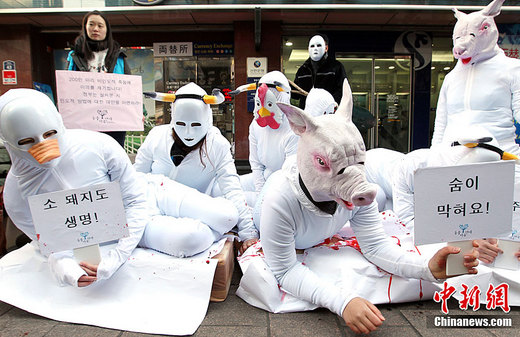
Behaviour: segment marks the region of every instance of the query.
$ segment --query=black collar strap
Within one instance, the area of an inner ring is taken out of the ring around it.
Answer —
[[[336,210],[338,205],[337,202],[333,201],[329,201],[319,202],[314,201],[304,183],[301,177],[301,175],[299,175],[299,184],[307,198],[319,209],[324,212],[328,214],[333,215],[334,214]]]

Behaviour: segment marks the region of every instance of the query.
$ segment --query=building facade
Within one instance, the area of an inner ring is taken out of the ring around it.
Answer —
[[[325,33],[330,39],[329,52],[345,66],[355,101],[354,118],[367,125],[362,131],[368,148],[385,147],[404,152],[429,146],[437,98],[444,76],[455,64],[451,51],[451,35],[455,20],[451,7],[467,12],[481,9],[489,1],[460,1],[456,4],[446,1],[358,1],[348,4],[330,1],[262,1],[252,5],[245,1],[71,0],[0,1],[0,62],[10,61],[0,89],[0,95],[11,88],[47,85],[56,99],[55,70],[64,69],[67,49],[79,32],[83,15],[93,9],[101,10],[109,19],[115,39],[127,50],[133,74],[142,75],[144,91],[173,91],[187,82],[196,82],[208,91],[215,87],[221,88],[224,93],[238,86],[256,80],[251,60],[260,60],[265,71],[280,70],[292,81],[297,69],[308,58],[307,47],[308,39],[316,33]],[[248,157],[248,127],[253,118],[248,95],[242,94],[214,109],[214,123],[234,145],[235,159],[245,161]],[[520,14],[519,1],[507,1],[497,19],[504,51],[511,57],[518,57],[518,45]],[[169,108],[161,102],[145,102],[144,109],[149,127],[169,121]]]

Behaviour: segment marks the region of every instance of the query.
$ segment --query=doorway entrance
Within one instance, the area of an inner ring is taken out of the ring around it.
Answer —
[[[353,118],[361,132],[367,149],[381,147],[403,152],[409,152],[411,144],[411,118],[413,73],[412,69],[413,61],[411,55],[369,56],[350,55],[343,53],[337,53],[335,58],[344,65],[353,95],[354,103]],[[359,125],[366,121],[366,128]]]

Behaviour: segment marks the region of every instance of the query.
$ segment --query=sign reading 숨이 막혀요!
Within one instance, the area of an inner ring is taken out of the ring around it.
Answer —
[[[514,176],[514,161],[499,161],[494,162],[444,167],[437,167],[418,169],[414,176],[415,220],[414,219],[415,245],[501,237],[510,235],[512,227]]]
[[[119,239],[129,235],[125,212],[121,196],[119,182],[112,182],[75,189],[66,190],[30,196],[28,200],[37,236],[39,246],[42,254],[47,256],[51,253],[83,247]]]
[[[58,109],[67,128],[76,128],[97,131],[144,131],[143,114],[142,81],[141,76],[105,73],[70,71],[56,70],[57,99]]]

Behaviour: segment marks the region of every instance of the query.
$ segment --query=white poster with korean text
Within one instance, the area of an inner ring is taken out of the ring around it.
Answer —
[[[418,169],[414,176],[415,220],[414,225],[416,245],[486,238],[495,238],[510,234],[512,227],[512,222],[514,179],[514,161],[501,161],[499,162],[481,163],[466,165]]]
[[[54,192],[31,196],[28,199],[41,253],[47,256],[51,253],[92,245],[119,239],[129,235],[125,212],[118,181],[75,189]]]
[[[143,131],[143,107],[142,84],[141,76],[134,75],[56,70],[56,80],[58,109],[67,128],[76,128],[97,131]]]

